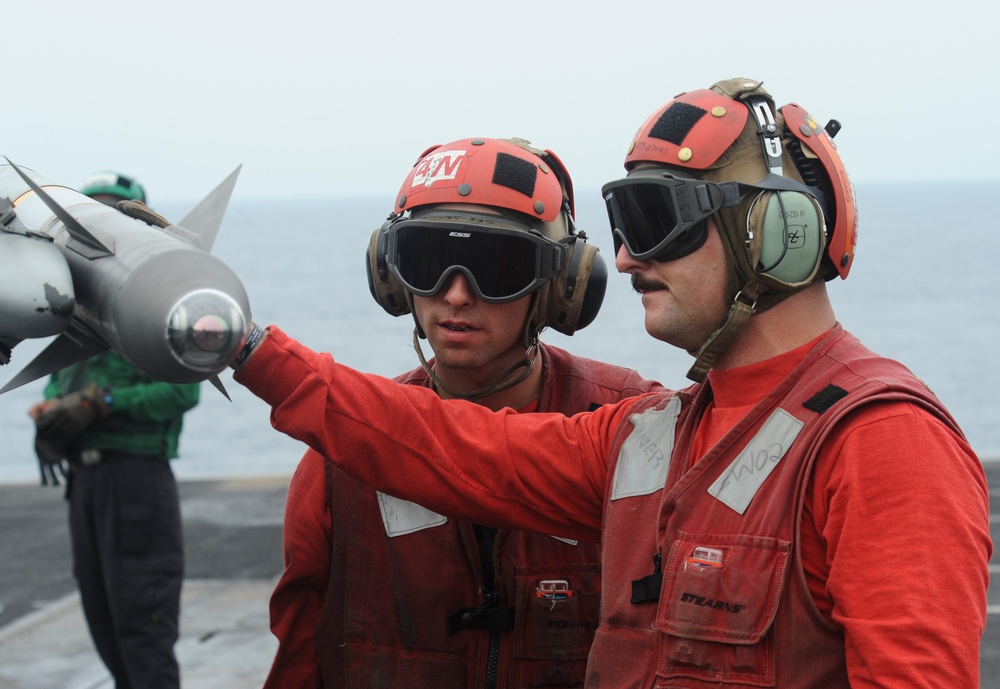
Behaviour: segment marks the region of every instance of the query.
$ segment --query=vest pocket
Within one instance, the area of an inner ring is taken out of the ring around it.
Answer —
[[[532,567],[519,569],[516,575],[515,654],[522,658],[553,659],[586,659],[599,621],[600,581],[600,565],[576,565],[553,568]]]
[[[696,535],[682,531],[677,534],[663,568],[664,580],[657,615],[657,629],[662,632],[658,674],[667,677],[686,677],[736,683],[746,682],[756,686],[773,686],[775,661],[773,626],[780,598],[787,576],[791,550],[791,542],[760,536],[707,534]]]
[[[596,564],[518,567],[515,573],[516,587],[514,645],[515,687],[546,689],[550,687],[582,686],[586,675],[587,658],[599,620],[600,590],[600,566]]]

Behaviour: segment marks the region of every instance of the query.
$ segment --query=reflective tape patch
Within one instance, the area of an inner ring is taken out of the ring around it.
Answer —
[[[800,421],[782,409],[778,409],[771,416],[738,456],[708,489],[708,492],[738,513],[742,515],[764,482],[780,461],[803,427],[805,422]]]
[[[626,497],[650,494],[664,487],[674,445],[676,424],[681,405],[680,400],[674,396],[664,409],[648,410],[632,416],[630,420],[635,428],[622,445],[612,484],[611,501]]]
[[[388,495],[381,492],[377,492],[380,510],[387,535],[391,537],[395,537],[442,525],[447,523],[447,518],[423,507],[415,503]]]

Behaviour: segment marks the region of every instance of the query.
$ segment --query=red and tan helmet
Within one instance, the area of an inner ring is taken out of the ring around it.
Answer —
[[[666,165],[698,178],[718,182],[734,181],[752,186],[770,172],[766,159],[767,133],[760,131],[752,116],[754,101],[771,103],[770,97],[758,81],[736,78],[717,83],[711,88],[682,93],[655,112],[638,130],[628,150],[624,166],[631,171],[643,162]],[[801,106],[791,103],[777,110],[771,121],[783,175],[816,191],[823,202],[826,225],[826,264],[842,278],[846,278],[852,265],[856,246],[858,219],[853,188],[832,138],[840,127],[834,120],[824,128]]]
[[[562,163],[552,151],[536,149],[526,141],[518,139],[470,138],[430,148],[422,154],[401,187],[396,199],[395,213],[410,211],[424,206],[451,203],[476,204],[514,211],[541,222],[554,222],[567,202],[571,213],[575,212],[571,179]]]
[[[404,181],[396,197],[393,210],[383,227],[373,233],[366,259],[372,296],[388,313],[398,316],[411,311],[408,293],[401,282],[392,276],[388,256],[391,251],[387,239],[397,225],[424,219],[432,212],[441,221],[440,207],[446,206],[454,222],[461,222],[463,215],[462,205],[484,206],[497,211],[501,216],[486,220],[473,208],[466,212],[480,217],[475,222],[510,231],[533,233],[556,245],[565,257],[557,272],[536,290],[538,294],[526,328],[526,341],[534,341],[542,328],[551,327],[568,336],[593,321],[603,300],[608,270],[597,248],[586,241],[586,233],[577,231],[574,220],[575,206],[571,179],[561,160],[551,150],[542,150],[519,138],[503,139],[482,137],[462,139],[447,144],[432,146],[422,153]]]
[[[687,375],[694,381],[703,380],[719,355],[733,343],[751,316],[771,308],[820,279],[846,278],[854,261],[858,221],[853,188],[832,139],[841,126],[833,120],[823,128],[800,106],[793,103],[778,109],[760,81],[739,77],[718,82],[709,88],[682,93],[656,111],[638,130],[625,157],[626,178],[605,184],[603,190],[616,243],[623,245],[636,260],[676,260],[705,239],[708,217],[713,219],[726,253],[729,311],[712,334],[692,352],[697,359]]]

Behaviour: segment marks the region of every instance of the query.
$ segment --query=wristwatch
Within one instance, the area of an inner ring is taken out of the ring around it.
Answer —
[[[251,321],[251,329],[243,347],[236,357],[230,364],[230,368],[237,370],[246,361],[263,339],[267,331]]]

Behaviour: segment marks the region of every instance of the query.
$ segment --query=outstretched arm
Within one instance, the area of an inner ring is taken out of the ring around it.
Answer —
[[[599,537],[611,433],[633,406],[631,400],[570,418],[557,414],[520,415],[509,410],[495,413],[480,406],[457,400],[443,401],[430,389],[401,385],[381,377],[364,374],[338,364],[329,355],[313,352],[274,327],[239,369],[234,378],[272,406],[272,426],[305,443],[351,475],[377,489],[419,503],[435,511],[498,526],[530,530],[592,541]]]

